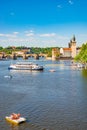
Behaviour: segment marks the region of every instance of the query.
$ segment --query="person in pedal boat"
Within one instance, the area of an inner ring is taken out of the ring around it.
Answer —
[[[20,117],[20,113],[16,114],[17,113],[12,113],[11,116],[12,119],[19,119]]]

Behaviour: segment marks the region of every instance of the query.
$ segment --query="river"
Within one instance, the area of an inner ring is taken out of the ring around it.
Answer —
[[[70,64],[71,61],[56,61],[46,60],[43,58],[39,60],[34,60],[31,58],[27,60],[40,64],[44,66],[44,71],[37,71],[39,72],[31,71],[18,71],[8,70],[8,67],[12,61],[14,63],[18,61],[22,61],[22,59],[14,60],[0,61],[0,130],[87,130],[87,70],[78,70],[71,67]],[[22,113],[20,114],[27,119],[27,121],[17,126],[9,123],[5,120],[5,116],[9,115],[14,112],[18,113]],[[51,68],[55,70],[55,72],[50,72]],[[12,77],[11,79],[9,76],[10,74]]]

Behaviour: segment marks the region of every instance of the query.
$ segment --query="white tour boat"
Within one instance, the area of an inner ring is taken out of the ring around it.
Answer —
[[[18,62],[15,64],[11,64],[8,68],[8,69],[21,70],[43,70],[44,69],[43,66],[38,65],[38,64],[27,62]]]

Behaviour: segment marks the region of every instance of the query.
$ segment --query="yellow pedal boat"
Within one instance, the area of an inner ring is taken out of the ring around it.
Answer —
[[[22,117],[21,117],[17,119],[12,119],[11,116],[6,116],[5,119],[9,122],[15,124],[19,124],[26,121],[26,118]]]

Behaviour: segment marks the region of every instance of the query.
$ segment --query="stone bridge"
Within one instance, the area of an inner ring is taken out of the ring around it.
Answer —
[[[36,59],[39,59],[39,57],[45,57],[46,59],[47,55],[48,54],[23,54],[11,53],[13,54],[9,55],[10,58],[15,59],[19,58],[17,57],[22,57],[24,59],[29,59],[27,58],[32,57]],[[8,57],[8,56],[7,56],[7,57]]]

